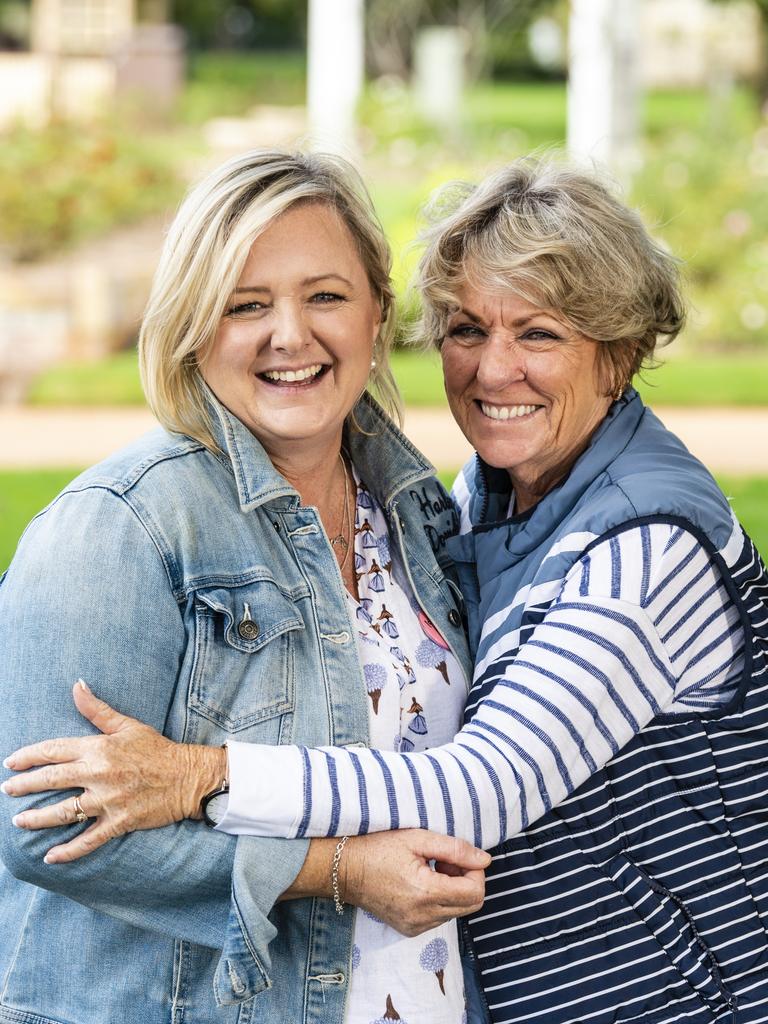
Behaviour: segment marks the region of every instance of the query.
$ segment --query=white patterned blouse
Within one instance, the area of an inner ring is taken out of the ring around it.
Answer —
[[[369,735],[371,748],[392,751],[423,751],[450,741],[459,729],[467,693],[460,669],[439,632],[417,606],[404,573],[390,550],[388,528],[382,511],[355,472],[356,494],[354,554],[359,600],[347,595],[357,628],[357,644],[369,701]],[[416,937],[405,937],[363,910],[358,912],[355,923],[351,981],[344,1024],[374,1024],[400,1019],[403,1024],[428,1021],[432,1024],[461,1024],[465,1019],[464,991],[455,920]],[[237,823],[247,819],[249,807],[254,808],[246,778],[230,795],[229,808],[218,829],[225,831],[241,831]]]

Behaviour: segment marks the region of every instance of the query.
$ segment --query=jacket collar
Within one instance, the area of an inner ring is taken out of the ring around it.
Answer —
[[[345,429],[345,445],[360,476],[382,506],[387,509],[402,490],[417,481],[434,474],[434,468],[408,440],[366,391],[358,402]],[[212,432],[221,453],[218,457],[230,468],[235,478],[241,511],[248,511],[265,503],[282,499],[286,507],[299,505],[299,497],[296,491],[275,468],[261,444],[241,421],[228,410],[206,386],[206,396],[209,407]]]
[[[366,391],[357,404],[345,428],[344,443],[361,478],[382,507],[388,509],[403,490],[418,481],[437,474],[434,467],[411,443],[372,397]]]

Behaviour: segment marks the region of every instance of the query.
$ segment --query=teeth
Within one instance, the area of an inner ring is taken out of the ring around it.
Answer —
[[[527,415],[535,411],[539,407],[535,405],[528,405],[498,406],[490,405],[480,402],[481,408],[484,415],[495,420],[506,420]]]
[[[286,371],[266,371],[263,376],[271,380],[283,382],[290,382],[303,381],[315,376],[323,369],[322,364],[316,364],[306,368],[294,371],[290,370]]]

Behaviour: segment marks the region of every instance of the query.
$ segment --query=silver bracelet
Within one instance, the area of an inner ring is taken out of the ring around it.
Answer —
[[[344,906],[340,896],[338,873],[342,854],[344,847],[348,840],[349,836],[343,836],[336,846],[332,862],[331,879],[333,899],[337,914],[341,915],[344,911]]]

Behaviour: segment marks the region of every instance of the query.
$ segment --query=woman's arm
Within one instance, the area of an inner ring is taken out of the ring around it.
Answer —
[[[198,817],[201,800],[227,777],[227,756],[225,748],[175,743],[143,723],[117,712],[94,695],[81,680],[73,688],[74,703],[81,715],[101,730],[101,736],[52,739],[23,748],[6,758],[4,765],[20,773],[1,785],[8,797],[78,786],[84,789],[79,805],[93,823],[72,840],[48,850],[45,863],[68,863],[95,851],[106,842],[130,831],[156,828],[187,817]],[[484,895],[484,871],[491,858],[463,841],[419,830],[408,830],[351,838],[343,852],[338,873],[341,900],[362,908],[406,935],[417,935],[455,917],[472,913],[482,906]],[[333,898],[332,865],[337,839],[313,839],[298,875],[278,899],[282,900],[318,896]],[[72,823],[76,808],[71,796],[40,808],[21,812],[12,819],[18,829],[45,829]],[[430,862],[438,861],[441,871],[433,871]]]
[[[738,619],[708,557],[694,537],[677,528],[662,524],[630,531],[599,546],[574,567],[541,624],[518,651],[512,635],[480,669],[482,695],[473,718],[452,743],[415,756],[362,750],[278,748],[230,743],[231,802],[221,828],[244,834],[319,835],[420,827],[460,836],[489,848],[534,821],[610,759],[661,710],[671,708],[677,699],[691,708],[713,703],[738,666],[743,639]]]
[[[661,523],[628,530],[595,546],[571,571],[543,619],[521,646],[496,615],[491,653],[476,668],[473,715],[452,743],[417,754],[289,747],[272,750],[244,744],[230,745],[231,787],[229,809],[219,828],[238,833],[292,836],[361,833],[393,828],[423,827],[461,837],[489,849],[542,816],[606,763],[661,711],[714,708],[731,693],[743,662],[743,627],[713,563],[696,538],[676,526]]]

